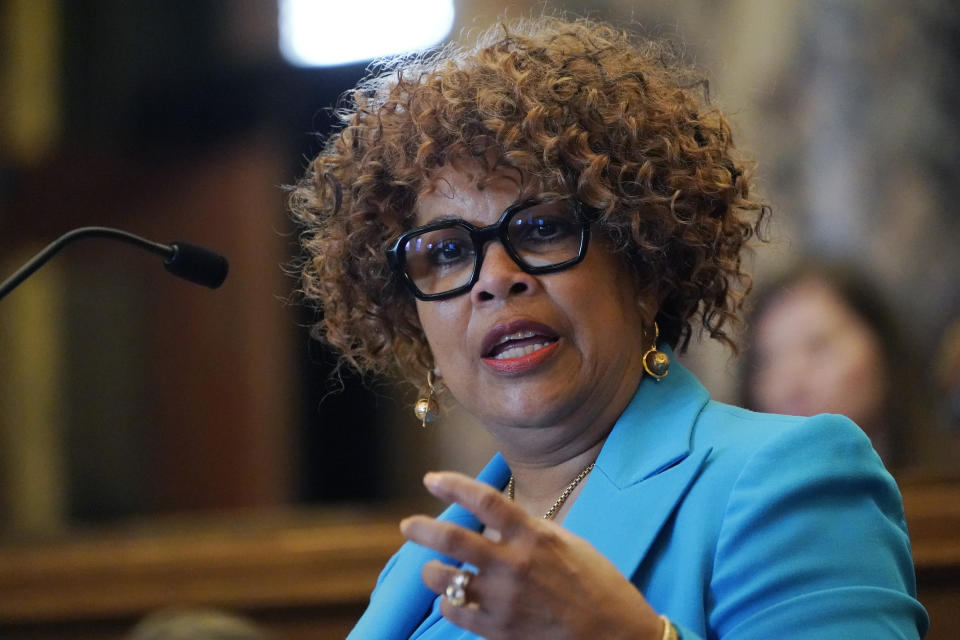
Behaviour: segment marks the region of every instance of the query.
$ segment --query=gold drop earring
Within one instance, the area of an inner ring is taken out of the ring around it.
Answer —
[[[424,429],[427,423],[436,420],[439,414],[439,409],[437,401],[434,397],[435,391],[435,380],[433,370],[428,370],[427,375],[427,387],[425,393],[422,393],[414,405],[414,414],[421,421],[421,425]]]
[[[667,354],[657,349],[657,343],[659,336],[659,329],[655,320],[654,325],[655,332],[652,346],[644,353],[642,361],[645,372],[652,377],[658,382],[669,373],[670,360]]]

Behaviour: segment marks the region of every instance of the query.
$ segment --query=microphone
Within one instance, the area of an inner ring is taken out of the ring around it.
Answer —
[[[62,248],[76,239],[88,237],[98,237],[109,238],[125,242],[162,256],[166,270],[191,282],[211,288],[218,288],[226,278],[229,266],[226,258],[205,248],[184,242],[174,242],[169,245],[158,243],[119,229],[92,226],[74,229],[61,236],[37,254],[9,278],[0,285],[0,300],[4,297],[55,255]]]

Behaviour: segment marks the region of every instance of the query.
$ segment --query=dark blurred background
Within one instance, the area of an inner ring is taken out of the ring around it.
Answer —
[[[393,409],[390,399],[345,377],[343,387],[329,378],[334,358],[307,339],[312,310],[295,303],[296,279],[283,271],[298,252],[295,232],[286,216],[284,186],[296,181],[331,123],[330,106],[364,74],[365,63],[322,69],[297,68],[282,61],[277,46],[277,3],[204,1],[3,3],[5,128],[4,136],[0,204],[0,256],[5,276],[30,254],[73,226],[114,225],[163,242],[182,238],[228,255],[232,273],[221,289],[212,292],[165,276],[155,258],[98,238],[72,245],[0,306],[3,454],[5,508],[16,517],[5,522],[30,528],[70,521],[88,522],[146,513],[287,503],[386,498],[384,414]]]
[[[0,14],[0,279],[65,230],[92,224],[113,225],[163,242],[182,238],[228,255],[232,272],[223,287],[213,292],[166,276],[155,258],[116,243],[93,239],[70,247],[0,304],[0,533],[30,533],[146,515],[290,505],[393,501],[419,495],[417,477],[436,463],[476,471],[490,444],[460,417],[422,432],[409,411],[410,393],[385,382],[330,378],[335,357],[307,338],[313,311],[295,303],[296,280],[284,268],[299,254],[282,187],[296,181],[332,123],[330,108],[364,73],[366,62],[312,69],[291,66],[278,53],[278,3],[270,0],[119,1],[3,0]],[[639,3],[611,0],[551,4],[683,41],[689,58],[711,74],[711,98],[734,114],[738,143],[759,160],[758,184],[775,209],[774,243],[757,251],[754,268],[759,283],[798,256],[853,257],[877,279],[907,328],[918,360],[933,363],[942,331],[960,311],[958,181],[958,16],[952,2],[935,0],[865,3],[731,0]],[[539,11],[540,3],[460,0],[451,37],[466,37],[498,16]],[[696,343],[687,359],[720,400],[735,396],[735,368],[724,352]],[[956,435],[931,424],[932,441],[954,441]],[[364,38],[363,23],[334,25]]]

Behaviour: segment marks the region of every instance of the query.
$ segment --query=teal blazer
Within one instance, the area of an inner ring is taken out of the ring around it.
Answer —
[[[913,566],[900,493],[864,433],[845,417],[830,415],[802,418],[755,413],[713,401],[694,376],[673,359],[668,376],[658,383],[646,377],[611,432],[563,526],[590,542],[629,578],[656,611],[674,620],[684,640],[705,639],[744,640],[782,638],[813,640],[923,638],[929,618],[916,598]],[[381,574],[368,607],[349,637],[353,640],[408,639],[428,616],[438,617],[434,602],[437,596],[421,583],[421,568],[429,559],[453,560],[409,541],[392,557]],[[505,485],[511,471],[498,453],[477,478],[499,489]],[[438,517],[479,531],[479,520],[457,504]],[[477,638],[439,619],[450,631],[429,637]],[[579,585],[569,585],[574,597]]]

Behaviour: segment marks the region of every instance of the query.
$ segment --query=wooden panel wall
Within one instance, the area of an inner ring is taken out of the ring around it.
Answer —
[[[375,579],[388,557],[401,543],[396,517],[371,517],[339,513],[314,517],[286,515],[220,521],[216,520],[102,534],[81,535],[58,541],[9,543],[0,550],[0,637],[7,639],[118,639],[144,614],[164,607],[187,605],[215,606],[243,613],[280,633],[282,638],[343,638],[363,609]]]
[[[116,532],[73,536],[59,541],[8,543],[0,547],[0,638],[15,640],[118,640],[143,614],[166,606],[184,604],[211,605],[243,613],[290,640],[343,638],[363,609],[382,565],[402,541],[396,525],[402,513],[326,512],[314,515],[288,514],[168,525],[158,524]],[[933,626],[928,640],[953,640],[960,635],[960,483],[905,486],[904,496],[914,547],[920,598],[931,614]]]
[[[906,485],[902,487],[905,509],[912,543],[918,583],[918,595],[931,617],[931,630],[927,640],[954,640],[960,637],[960,482]]]

